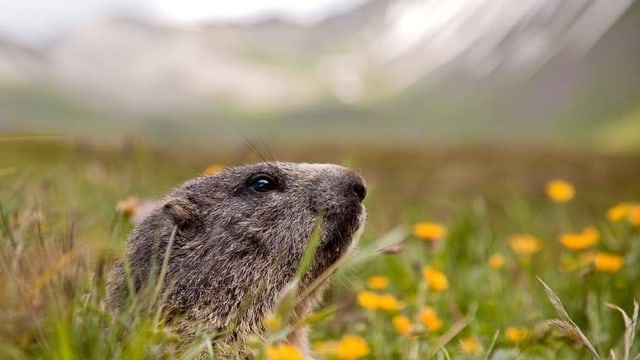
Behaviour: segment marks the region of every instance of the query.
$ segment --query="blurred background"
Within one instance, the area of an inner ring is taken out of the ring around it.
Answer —
[[[640,5],[632,0],[525,0],[516,2],[505,0],[317,0],[310,3],[290,0],[207,2],[192,0],[68,0],[55,2],[0,0],[0,134],[8,136],[30,134],[65,134],[91,143],[114,144],[133,138],[160,146],[223,147],[256,138],[268,145],[324,143],[389,145],[396,147],[415,145],[499,144],[584,149],[609,152],[640,150]]]
[[[208,0],[0,0],[0,268],[0,359],[55,358],[174,358],[175,337],[127,311],[123,320],[104,315],[99,306],[109,265],[124,254],[127,234],[133,226],[128,217],[144,214],[145,206],[185,180],[230,165],[266,160],[340,163],[358,170],[367,181],[367,225],[358,248],[364,253],[391,239],[403,245],[348,266],[326,302],[340,312],[313,329],[312,340],[336,339],[350,332],[370,336],[374,358],[401,358],[408,347],[390,325],[379,339],[381,324],[358,307],[355,292],[366,289],[365,276],[388,275],[391,292],[417,312],[423,286],[420,268],[433,265],[447,274],[452,290],[427,298],[443,319],[445,335],[421,335],[424,345],[447,343],[452,358],[461,358],[454,329],[468,314],[469,326],[461,333],[489,351],[477,358],[585,359],[573,334],[535,332],[556,314],[535,277],[546,280],[605,357],[622,339],[624,326],[618,313],[604,308],[603,302],[617,304],[629,312],[640,293],[640,165],[640,1],[625,0]],[[511,327],[535,330],[525,343],[503,337]],[[430,240],[411,231],[420,224],[445,230]],[[563,183],[564,200],[550,195],[549,184]],[[607,269],[597,268],[601,256],[615,263]],[[562,239],[566,237],[584,242],[570,249]]]

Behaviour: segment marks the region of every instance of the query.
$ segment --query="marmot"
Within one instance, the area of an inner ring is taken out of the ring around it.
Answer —
[[[226,333],[232,342],[245,340],[250,334],[265,333],[264,319],[273,313],[281,291],[294,278],[308,243],[315,233],[319,241],[313,260],[300,282],[301,291],[352,248],[360,235],[366,215],[362,202],[366,195],[366,186],[362,177],[352,170],[333,164],[266,162],[230,168],[218,173],[193,179],[174,189],[130,234],[126,260],[119,262],[110,273],[107,288],[106,303],[113,309],[123,305],[129,294],[124,261],[128,263],[135,292],[140,291],[150,280],[158,277],[168,243],[172,242],[162,290],[165,313],[169,319],[179,319],[178,329],[189,330],[193,323],[210,333]],[[317,305],[328,284],[324,284],[303,302],[299,303],[288,317],[292,323],[304,317]],[[308,353],[306,328],[299,328],[286,340]]]

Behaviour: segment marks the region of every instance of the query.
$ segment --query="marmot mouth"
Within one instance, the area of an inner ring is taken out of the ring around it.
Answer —
[[[321,247],[322,251],[331,258],[330,263],[332,263],[340,257],[349,248],[358,240],[359,236],[355,236],[363,229],[366,217],[366,212],[364,206],[360,206],[359,211],[355,214],[351,213],[347,214],[341,213],[328,214],[325,218],[325,226],[323,240]]]

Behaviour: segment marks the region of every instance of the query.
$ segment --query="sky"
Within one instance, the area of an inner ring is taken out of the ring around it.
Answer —
[[[55,38],[76,26],[97,19],[117,15],[134,15],[162,22],[190,25],[213,20],[249,20],[265,16],[277,15],[298,22],[314,22],[330,14],[365,1],[363,0],[233,0],[229,1],[217,0],[50,0],[0,0],[0,37],[6,37],[35,45]]]

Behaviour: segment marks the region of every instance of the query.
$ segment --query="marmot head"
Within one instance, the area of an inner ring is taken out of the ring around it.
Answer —
[[[168,309],[186,316],[194,310],[217,328],[222,328],[230,322],[230,317],[237,316],[243,302],[249,297],[255,298],[256,308],[246,310],[248,319],[252,321],[272,310],[279,291],[293,278],[314,231],[320,236],[314,259],[304,278],[312,279],[337,261],[351,247],[355,234],[364,224],[365,212],[362,202],[367,192],[363,178],[352,170],[332,164],[303,164],[274,162],[233,167],[216,174],[191,180],[172,191],[156,209],[136,227],[129,240],[128,260],[137,290],[145,283],[152,272],[157,270],[174,231],[172,248],[166,275]]]
[[[328,266],[340,257],[350,244],[354,233],[363,223],[365,211],[362,202],[366,195],[366,187],[363,179],[353,171],[336,165],[326,164],[261,163],[232,168],[220,173],[196,179],[185,184],[171,194],[162,207],[162,211],[169,221],[178,228],[177,243],[186,244],[194,239],[206,242],[220,241],[228,251],[251,252],[250,254],[297,259],[304,252],[316,226],[320,229],[321,238],[317,256],[320,266]]]

